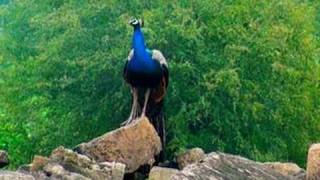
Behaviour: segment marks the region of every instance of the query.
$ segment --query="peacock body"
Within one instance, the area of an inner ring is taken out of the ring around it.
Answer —
[[[141,29],[142,27],[142,22],[136,19],[135,19],[130,22],[134,29],[132,39],[132,47],[125,65],[123,73],[124,78],[131,88],[133,102],[129,119],[122,124],[130,124],[137,118],[141,116],[147,116],[155,128],[161,139],[163,147],[165,143],[165,134],[163,108],[163,103],[166,93],[169,81],[168,67],[167,62],[162,53],[158,50],[149,50],[146,46],[143,34]]]

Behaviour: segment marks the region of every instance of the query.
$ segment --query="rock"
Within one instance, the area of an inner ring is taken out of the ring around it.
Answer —
[[[6,151],[2,150],[0,150],[0,168],[7,166],[9,163],[8,153]]]
[[[65,147],[60,146],[54,150],[50,156],[51,161],[60,163],[60,164],[68,166],[78,166],[84,168],[90,168],[95,162],[91,160],[91,159],[84,155],[79,154],[69,149],[63,148]]]
[[[35,155],[33,159],[32,163],[30,167],[30,171],[35,171],[40,170],[46,165],[49,163],[49,158],[37,155]]]
[[[291,175],[295,177],[299,177],[303,179],[304,179],[306,173],[304,169],[300,168],[297,164],[292,163],[288,163],[272,162],[261,163],[263,165],[274,170],[275,171],[279,172],[281,174],[286,176]]]
[[[90,179],[86,177],[79,174],[70,172],[64,169],[65,168],[58,164],[48,163],[43,169],[46,173],[47,174],[49,175],[51,179],[58,179],[71,180],[75,179],[80,180],[90,180]]]
[[[307,180],[316,180],[320,179],[320,144],[313,144],[309,149],[308,153],[307,164]]]
[[[181,169],[182,169],[188,165],[193,163],[197,163],[204,159],[205,158],[205,154],[203,150],[200,148],[194,148],[192,149],[187,151],[177,156],[176,160],[178,164],[180,170]]]
[[[284,180],[289,179],[294,179],[294,176],[285,176],[261,164],[239,156],[236,156],[218,152],[214,152],[207,155],[205,159],[201,163],[191,164],[187,166],[181,171],[175,175],[170,179],[177,180],[181,180],[181,179],[185,180],[192,179],[192,180],[199,179],[207,180],[212,179],[253,179],[268,180],[273,179],[275,180],[280,179]]]
[[[59,147],[53,151],[50,157],[50,161],[57,164],[62,165],[60,166],[64,168],[63,169],[56,165],[49,164],[47,164],[57,168],[52,170],[57,170],[56,173],[63,173],[61,176],[66,175],[70,175],[63,172],[66,172],[63,170],[81,175],[88,178],[98,180],[111,179],[111,176],[109,172],[113,170],[111,170],[101,169],[99,165],[93,160],[84,155],[79,154],[69,149],[65,149],[64,147]]]
[[[31,175],[19,172],[5,171],[0,171],[0,180],[35,180],[35,178]]]
[[[149,174],[149,178],[147,179],[152,180],[169,180],[171,177],[179,172],[177,169],[168,168],[160,167],[155,166],[155,167],[152,168]]]
[[[126,126],[110,132],[91,141],[87,143],[83,143],[77,146],[76,149],[79,153],[86,155],[99,162],[103,162],[107,161],[112,162],[120,162],[126,165],[126,172],[128,173],[133,172],[139,168],[142,165],[148,164],[151,165],[154,163],[154,156],[160,153],[161,149],[161,142],[159,137],[153,126],[147,118],[142,118],[137,120],[133,123]]]
[[[110,171],[111,177],[112,180],[122,180],[124,178],[125,170],[125,165],[121,163],[113,162],[105,162],[98,164],[107,171]]]
[[[18,172],[32,175],[36,179],[53,179],[76,180],[87,180],[91,179],[98,180],[122,180],[124,176],[125,172],[125,165],[121,163],[111,162],[104,162],[99,164],[95,161],[86,156],[65,148],[61,146],[55,149],[51,154],[49,158],[41,156],[35,156],[32,163],[28,165],[24,165],[18,168]]]
[[[20,165],[22,166],[18,167],[17,171],[24,173],[28,173],[32,170],[31,169],[32,164],[27,164],[23,165]]]
[[[68,174],[70,173],[64,169],[65,168],[58,164],[54,164],[50,163],[46,165],[43,169],[48,175],[52,176],[52,175],[54,176],[61,177]]]

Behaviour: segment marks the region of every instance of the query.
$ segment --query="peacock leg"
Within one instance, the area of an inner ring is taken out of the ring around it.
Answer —
[[[145,99],[143,108],[142,112],[141,117],[144,117],[146,113],[146,110],[148,101],[150,94],[150,88],[147,88],[145,95]]]
[[[133,100],[131,112],[129,118],[120,125],[126,125],[131,123],[137,116],[136,117],[137,112],[138,100],[138,93],[136,88],[132,87],[132,90]]]

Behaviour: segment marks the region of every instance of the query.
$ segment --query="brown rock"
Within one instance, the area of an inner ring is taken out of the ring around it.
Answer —
[[[133,172],[138,169],[141,165],[150,164],[150,165],[154,163],[154,156],[158,154],[161,150],[161,141],[154,128],[147,118],[142,118],[137,120],[133,123],[129,125],[110,132],[87,143],[82,143],[75,149],[79,152],[86,155],[99,162],[103,162],[107,161],[112,162],[114,161],[124,163],[126,166],[126,172]]]
[[[149,178],[147,179],[152,180],[169,180],[171,177],[179,172],[177,169],[168,168],[160,167],[155,166],[155,167],[152,168],[149,174]]]
[[[7,166],[9,163],[8,153],[6,151],[2,150],[0,150],[0,168]]]
[[[320,144],[313,144],[309,149],[308,153],[307,164],[307,180],[319,180],[320,178]]]
[[[276,171],[286,176],[291,175],[295,177],[301,177],[301,179],[304,179],[305,173],[306,173],[304,169],[300,168],[297,164],[291,163],[272,162],[271,162],[268,162],[261,164]]]
[[[200,148],[194,148],[192,149],[187,151],[179,155],[178,155],[176,159],[180,170],[181,169],[182,169],[188,165],[193,163],[197,163],[204,159],[205,158],[205,154],[203,150]]]
[[[37,155],[35,156],[34,156],[30,169],[30,171],[35,171],[40,170],[46,165],[49,163],[49,158]]]
[[[175,175],[170,179],[177,180],[192,180],[201,179],[205,180],[218,179],[229,179],[231,180],[236,179],[257,180],[255,179],[264,180],[276,180],[280,179],[283,180],[296,179],[292,176],[285,176],[261,164],[239,156],[236,156],[218,152],[215,152],[208,154],[204,160],[198,163],[191,164],[187,166],[181,171]]]

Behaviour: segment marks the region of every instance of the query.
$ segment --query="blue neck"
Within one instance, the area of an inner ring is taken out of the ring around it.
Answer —
[[[132,47],[134,50],[134,56],[137,57],[133,59],[142,60],[147,60],[146,56],[148,56],[148,54],[146,50],[145,42],[143,34],[140,27],[138,26],[139,27],[135,27],[134,30],[132,42]]]

